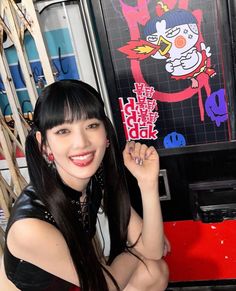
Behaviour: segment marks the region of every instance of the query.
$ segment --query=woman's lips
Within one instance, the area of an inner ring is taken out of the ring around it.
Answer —
[[[84,167],[89,165],[93,161],[95,152],[88,152],[90,153],[85,153],[83,154],[70,156],[70,160],[77,166]]]

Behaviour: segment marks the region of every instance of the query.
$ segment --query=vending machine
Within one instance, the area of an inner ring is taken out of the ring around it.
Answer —
[[[170,268],[170,285],[177,286],[181,285],[234,284],[236,276],[236,160],[235,123],[235,40],[236,33],[235,8],[235,1],[207,0],[132,0],[92,0],[78,1],[84,16],[84,22],[89,35],[91,31],[101,62],[109,97],[109,101],[120,144],[122,148],[127,140],[140,141],[154,146],[159,151],[161,168],[160,175],[160,196],[166,234],[172,245],[171,253],[165,258]],[[142,215],[137,184],[127,172],[127,178],[132,202],[137,211]]]

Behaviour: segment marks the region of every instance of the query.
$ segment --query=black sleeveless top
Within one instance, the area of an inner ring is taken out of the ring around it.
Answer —
[[[72,284],[26,261],[18,259],[10,253],[6,242],[4,251],[4,259],[5,271],[8,278],[16,287],[22,291],[78,291],[81,289]],[[28,185],[23,191],[16,201],[12,209],[10,218],[9,219],[6,231],[6,241],[8,232],[13,223],[21,219],[28,218],[36,218],[47,222],[57,227],[57,226],[51,214],[47,210],[42,202],[36,194],[32,186]],[[96,231],[96,220],[97,214],[101,201],[101,193],[89,198],[89,200],[83,207],[79,205],[78,201],[73,194],[81,195],[78,192],[64,185],[63,190],[67,193],[71,202],[77,211],[78,216],[74,218],[80,220],[85,230],[92,239]]]

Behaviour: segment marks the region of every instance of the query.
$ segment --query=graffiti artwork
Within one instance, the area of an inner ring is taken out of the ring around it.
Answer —
[[[79,79],[79,73],[75,59],[75,55],[71,41],[71,37],[67,26],[62,22],[56,22],[50,13],[55,13],[55,9],[53,12],[49,9],[44,9],[41,14],[51,20],[46,23],[43,22],[41,27],[43,31],[45,40],[48,50],[56,80],[67,79]],[[16,50],[12,42],[6,34],[5,34],[3,45],[17,94],[19,101],[25,119],[30,125],[32,122],[33,110],[28,93]],[[30,65],[36,86],[39,92],[44,86],[46,82],[43,72],[42,65],[39,59],[38,51],[33,38],[28,31],[25,31],[24,40],[24,46]],[[11,110],[2,80],[0,75],[0,107],[3,113],[5,120],[10,128],[14,130],[14,122]],[[56,13],[63,13],[62,7],[56,7]]]
[[[112,54],[115,67],[117,80],[120,85],[119,90],[120,96],[119,100],[120,104],[129,103],[132,96],[132,91],[136,84],[141,84],[148,88],[153,87],[152,99],[157,100],[158,118],[155,123],[157,132],[156,139],[156,146],[169,148],[227,140],[229,139],[228,127],[227,96],[224,87],[224,81],[222,75],[223,68],[219,65],[221,61],[219,35],[217,28],[217,11],[212,1],[206,0],[202,9],[199,1],[184,0],[178,1],[173,0],[153,1],[144,0],[134,1],[120,1],[111,1],[111,7],[105,17],[110,26],[109,19],[116,17],[117,23],[113,24],[116,29],[120,26],[120,33],[111,29],[108,33],[109,42],[112,42]],[[126,84],[124,78],[125,70],[121,63],[121,58],[127,66],[128,84]],[[123,121],[124,128],[127,139],[127,128],[131,125]],[[146,136],[146,139],[155,139],[152,137]],[[122,107],[122,118],[124,118],[124,112]]]
[[[142,83],[134,83],[135,89],[132,91],[136,94],[136,98],[130,97],[128,101],[125,105],[122,98],[119,98],[120,106],[122,117],[126,138],[128,140],[149,139],[153,140],[157,139],[157,135],[158,131],[155,129],[155,124],[159,116],[157,111],[157,104],[156,100],[152,98],[154,91],[153,87],[147,87]]]

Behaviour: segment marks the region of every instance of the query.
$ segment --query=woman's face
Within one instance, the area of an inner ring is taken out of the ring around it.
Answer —
[[[97,170],[103,159],[107,144],[106,131],[103,122],[95,118],[83,120],[75,121],[72,123],[65,123],[61,125],[53,127],[52,129],[48,130],[46,134],[47,140],[47,144],[46,148],[47,154],[52,153],[54,156],[54,161],[58,172],[64,182],[73,188],[81,191],[85,188],[90,178]]]

